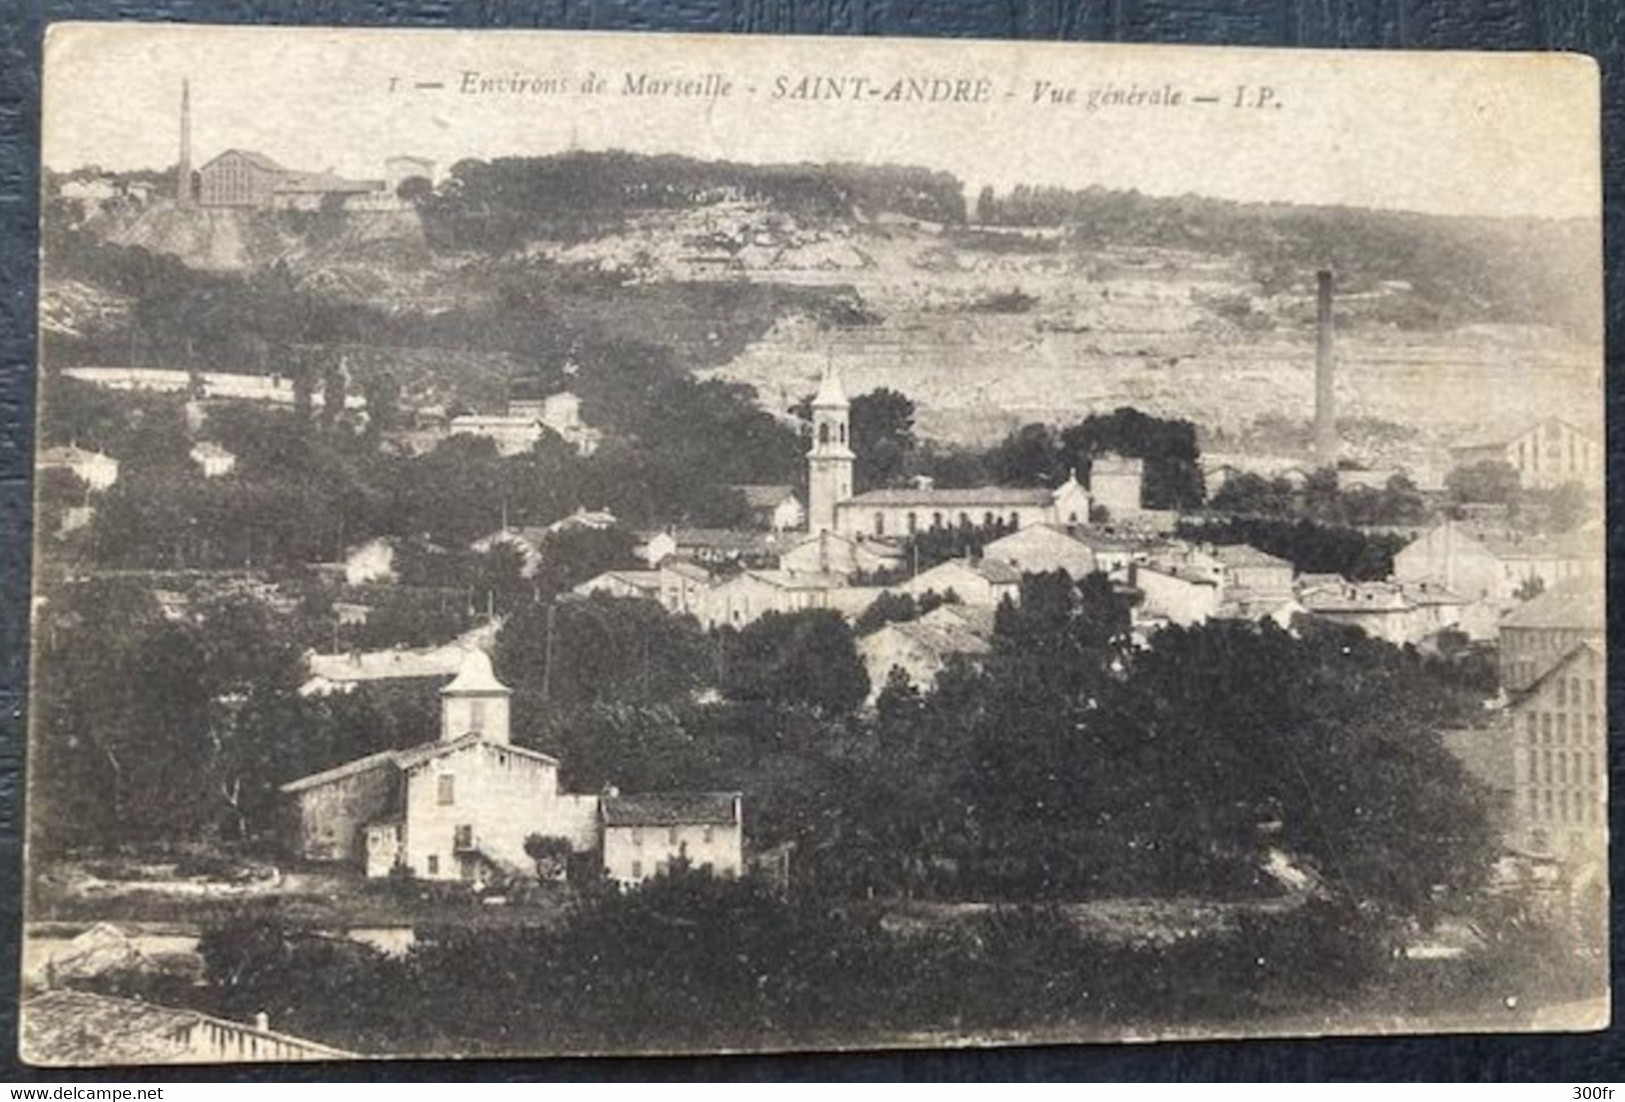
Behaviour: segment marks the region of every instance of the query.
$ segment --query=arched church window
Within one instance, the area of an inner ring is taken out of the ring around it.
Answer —
[[[819,443],[826,444],[830,442],[830,427],[827,422],[819,424]]]
[[[943,514],[939,511],[932,514],[932,529],[940,529],[943,525]]]
[[[984,513],[983,524],[986,527],[992,527],[995,523],[995,517],[992,511],[988,511]]]
[[[916,512],[911,511],[906,514],[906,524],[908,533],[913,534],[917,531],[918,519]]]
[[[847,425],[843,422],[838,426],[839,434],[839,442],[843,444],[847,443]]]
[[[1012,511],[1009,518],[1009,523],[1012,528],[1019,528],[1020,525],[1019,512]]]
[[[885,518],[883,513],[877,511],[874,515],[874,535],[881,536],[885,534]]]

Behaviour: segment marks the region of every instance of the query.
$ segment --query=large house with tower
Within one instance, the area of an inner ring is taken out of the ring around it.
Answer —
[[[737,794],[630,796],[567,793],[561,788],[556,758],[510,742],[510,689],[497,680],[486,653],[470,649],[456,677],[442,689],[439,737],[408,749],[381,751],[284,784],[281,791],[290,798],[291,848],[304,860],[346,863],[363,869],[369,878],[403,873],[419,879],[481,883],[534,873],[524,842],[532,835],[567,839],[574,853],[604,855],[607,826],[616,837],[676,837],[671,854],[634,865],[630,860],[604,864],[605,874],[624,885],[654,875],[683,850],[687,836],[674,828],[695,826],[704,842],[694,848],[719,875],[735,875],[742,866],[741,813]],[[688,809],[681,817],[672,808]]]
[[[853,468],[856,457],[849,440],[850,404],[837,372],[827,371],[811,404],[813,440],[809,454],[808,521],[810,532],[833,531],[845,536],[879,539],[906,538],[920,531],[965,526],[989,526],[998,523],[1017,530],[1039,524],[1073,526],[1089,524],[1094,498],[1074,473],[1058,488],[991,486],[963,488],[880,488],[854,494]],[[1142,462],[1107,454],[1094,460],[1095,476],[1103,485],[1118,519],[1141,508]]]

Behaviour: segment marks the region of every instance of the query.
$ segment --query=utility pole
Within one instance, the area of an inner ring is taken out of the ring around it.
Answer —
[[[541,696],[544,701],[548,701],[550,697],[551,675],[553,663],[553,653],[556,601],[549,601],[545,618],[545,634],[542,679]]]

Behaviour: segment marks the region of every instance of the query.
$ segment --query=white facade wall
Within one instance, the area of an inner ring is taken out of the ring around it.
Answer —
[[[1145,613],[1159,617],[1181,626],[1203,623],[1217,612],[1220,602],[1220,589],[1218,585],[1184,579],[1156,570],[1142,567],[1132,570],[1131,582],[1144,596],[1142,608]]]
[[[417,878],[455,880],[463,876],[456,843],[457,827],[469,827],[472,846],[495,860],[522,870],[532,865],[522,845],[530,833],[555,834],[561,824],[556,766],[482,741],[432,759],[413,768],[407,777],[405,805],[404,862]],[[442,779],[450,776],[450,803],[442,803]]]
[[[697,871],[709,868],[714,875],[729,877],[739,876],[743,867],[742,831],[738,821],[731,824],[684,824],[676,826],[605,826],[604,831],[604,868],[606,877],[623,885],[635,884],[664,872],[678,856],[686,856]]]

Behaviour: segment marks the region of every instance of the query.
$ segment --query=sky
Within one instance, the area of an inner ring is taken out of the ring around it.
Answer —
[[[161,169],[176,162],[181,81],[191,81],[194,166],[233,146],[258,151],[290,167],[376,179],[386,156],[405,152],[433,158],[443,170],[457,160],[610,148],[762,163],[840,161],[908,163],[954,172],[974,190],[1026,184],[1133,189],[1156,195],[1196,194],[1237,200],[1369,206],[1451,214],[1597,218],[1600,210],[1600,149],[1596,68],[1579,56],[1290,51],[963,41],[619,34],[193,27],[147,24],[64,24],[52,28],[47,44],[42,157],[49,168]],[[804,76],[860,77],[883,88],[900,77],[987,82],[986,102],[934,104],[773,99],[776,79],[792,86]],[[727,98],[622,95],[626,73],[697,80],[712,72],[733,85]],[[460,90],[467,72],[565,82],[565,94],[477,94]],[[1181,104],[1086,108],[1089,91],[1107,89],[1180,92]],[[608,80],[602,95],[578,92],[590,73]],[[1071,88],[1077,100],[1052,104],[1047,90]],[[1263,107],[1254,106],[1264,85],[1273,91]]]

